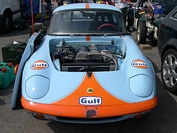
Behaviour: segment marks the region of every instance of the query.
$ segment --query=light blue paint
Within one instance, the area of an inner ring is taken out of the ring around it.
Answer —
[[[60,6],[60,7],[55,9],[53,12],[54,13],[60,12],[63,11],[67,11],[72,9],[73,10],[77,10],[86,9],[86,3],[79,3],[75,4],[69,4],[65,6]],[[111,5],[101,4],[89,3],[89,7],[94,10],[95,9],[100,10],[98,9],[102,10],[105,9],[103,10],[108,10],[112,11],[121,12],[120,9],[119,9],[116,7]]]
[[[38,75],[37,76],[33,76],[29,78],[26,82],[26,84],[25,89],[23,89],[28,97],[32,99],[39,99],[45,96],[47,93],[49,89],[50,85],[50,80],[48,78]]]
[[[152,94],[153,90],[153,83],[151,79],[147,76],[143,75],[136,75],[138,76],[131,77],[129,83],[130,81],[130,88],[133,93],[138,96],[141,97],[145,98],[150,96]]]

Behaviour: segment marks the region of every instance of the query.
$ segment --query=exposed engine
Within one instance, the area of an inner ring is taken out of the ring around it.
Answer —
[[[103,71],[114,71],[118,69],[118,58],[122,58],[122,54],[120,50],[119,50],[117,46],[109,45],[96,45],[92,44],[88,46],[82,46],[77,49],[76,49],[71,46],[60,46],[55,48],[55,51],[53,55],[53,60],[59,59],[61,66],[60,66],[61,71],[80,72],[84,72]]]

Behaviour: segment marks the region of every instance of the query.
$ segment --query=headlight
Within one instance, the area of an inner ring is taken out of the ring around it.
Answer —
[[[147,97],[151,95],[153,90],[153,85],[152,81],[148,76],[144,75],[136,75],[138,76],[131,77],[129,80],[131,91],[136,95],[140,97]]]
[[[44,97],[47,93],[49,89],[49,82],[50,82],[48,78],[41,76],[33,76],[29,78],[26,82],[26,88],[25,86],[26,90],[26,93],[28,97],[34,99],[38,99]]]

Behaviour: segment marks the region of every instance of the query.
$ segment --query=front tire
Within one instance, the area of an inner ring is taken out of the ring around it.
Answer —
[[[11,13],[7,12],[5,12],[4,15],[3,23],[2,32],[3,33],[7,34],[11,32],[13,28],[12,15]]]
[[[162,81],[166,89],[170,92],[174,94],[177,94],[177,62],[176,64],[177,60],[177,51],[174,50],[174,49],[170,49],[166,51],[162,58],[161,73]]]
[[[137,38],[138,44],[145,44],[146,42],[146,31],[147,33],[146,23],[140,21],[138,22],[137,31]]]

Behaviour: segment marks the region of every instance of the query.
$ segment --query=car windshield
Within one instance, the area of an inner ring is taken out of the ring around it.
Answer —
[[[73,35],[91,34],[95,34],[116,33],[125,33],[126,31],[124,25],[124,21],[123,21],[121,13],[117,12],[113,12],[100,10],[76,10],[75,11],[71,11],[55,13],[53,16],[49,27],[48,34],[64,35],[68,35],[75,34]]]

